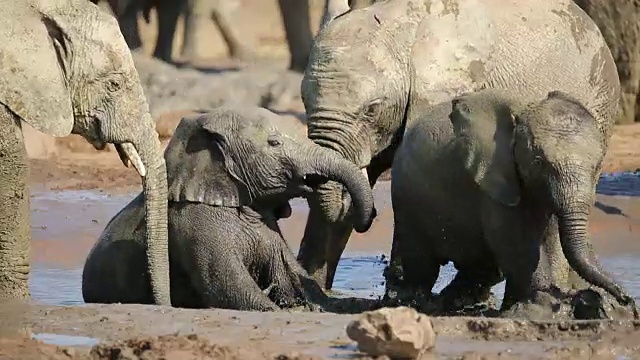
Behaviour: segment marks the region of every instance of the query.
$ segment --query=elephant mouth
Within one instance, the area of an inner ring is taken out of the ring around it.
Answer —
[[[328,177],[316,174],[307,174],[302,177],[303,186],[309,188],[312,192],[320,186],[326,183],[330,180]]]
[[[301,192],[303,196],[313,193],[317,188],[326,183],[330,180],[328,177],[316,174],[306,174],[298,177],[294,180],[294,188]]]

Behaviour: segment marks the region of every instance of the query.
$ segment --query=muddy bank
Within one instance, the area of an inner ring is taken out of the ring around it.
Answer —
[[[90,305],[79,307],[53,307],[32,305],[28,306],[2,306],[2,320],[19,311],[24,314],[12,324],[40,337],[55,341],[53,334],[76,336],[75,343],[68,341],[66,345],[75,347],[73,353],[85,353],[97,340],[105,342],[121,341],[136,337],[143,337],[147,340],[119,344],[119,348],[134,347],[141,342],[159,351],[174,348],[192,351],[201,351],[200,356],[211,354],[212,344],[253,350],[268,358],[269,354],[283,353],[312,355],[322,357],[346,357],[354,354],[355,347],[345,334],[345,326],[355,317],[350,315],[295,313],[284,312],[272,313],[258,313],[221,310],[190,310],[137,305]],[[640,322],[537,322],[496,319],[435,317],[433,323],[437,337],[435,358],[461,358],[469,359],[492,358],[517,358],[524,359],[571,358],[575,356],[606,359],[633,354],[640,350],[637,339],[640,335]],[[21,344],[10,344],[5,340],[1,349],[6,353]],[[179,335],[183,338],[158,339],[154,337],[169,334]],[[3,327],[7,333],[10,325],[5,319]],[[66,336],[59,336],[58,341],[63,344]],[[194,357],[175,357],[175,359],[193,359]],[[197,338],[186,337],[197,332]],[[220,359],[235,357],[213,356]],[[30,344],[31,349],[37,349],[34,344]]]

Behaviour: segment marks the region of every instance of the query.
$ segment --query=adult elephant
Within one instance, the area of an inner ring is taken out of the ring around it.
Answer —
[[[297,119],[283,119],[265,108],[244,107],[221,107],[204,114],[183,118],[165,152],[169,186],[169,214],[172,302],[175,306],[205,308],[209,307],[264,311],[303,305],[327,305],[326,295],[297,262],[281,233],[277,221],[291,215],[290,199],[307,195],[321,182],[331,179],[344,184],[355,200],[357,217],[356,229],[366,232],[374,216],[373,195],[368,183],[354,164],[315,144],[297,131]],[[144,195],[140,194],[113,217],[88,255],[83,272],[82,289],[85,302],[118,303],[148,303],[152,301],[148,277],[140,262],[144,255]]]
[[[172,62],[173,42],[179,17],[183,14],[185,27],[183,34],[183,46],[181,52],[182,58],[191,59],[197,56],[196,47],[197,39],[208,37],[204,29],[208,21],[214,21],[228,47],[230,56],[237,58],[244,59],[251,57],[253,53],[250,45],[239,33],[237,27],[233,26],[232,15],[233,1],[219,0],[179,0],[171,1],[149,0],[108,0],[110,7],[117,18],[122,32],[131,51],[142,47],[138,24],[138,15],[141,11],[148,24],[151,9],[155,7],[158,20],[158,29],[153,56],[166,62]],[[97,4],[101,0],[89,0]]]
[[[316,37],[301,86],[302,97],[308,118],[308,136],[316,143],[335,150],[367,172],[372,186],[382,172],[390,168],[407,120],[419,116],[419,107],[448,101],[457,94],[487,88],[513,89],[523,96],[544,97],[549,91],[560,90],[578,99],[594,116],[603,137],[606,150],[618,105],[619,81],[611,54],[596,24],[571,0],[504,1],[500,0],[385,0],[362,9],[353,10],[333,19]],[[331,287],[337,264],[352,231],[348,197],[338,184],[331,182],[318,189],[317,197],[309,199],[310,213],[298,256],[303,266],[327,288]],[[566,285],[569,269],[565,257],[559,256],[562,261],[553,271],[559,286]],[[556,253],[561,249],[557,246],[545,250],[545,254]]]
[[[588,236],[588,218],[595,199],[595,190],[605,152],[605,134],[591,113],[579,102],[563,92],[553,91],[542,99],[520,97],[517,92],[500,89],[484,89],[434,106],[406,124],[406,130],[392,167],[392,198],[394,214],[393,261],[403,269],[402,276],[387,280],[387,290],[401,289],[411,295],[419,291],[430,293],[439,275],[441,265],[451,261],[458,271],[454,279],[441,293],[441,303],[453,310],[461,304],[484,301],[491,287],[506,278],[502,311],[511,316],[535,316],[527,302],[539,306],[553,285],[547,275],[560,260],[554,257],[540,259],[540,247],[552,242],[558,242],[571,267],[586,281],[605,290],[622,305],[634,306],[634,301],[600,264]]]
[[[28,283],[30,264],[29,192],[27,185],[28,165],[21,127],[21,119],[38,130],[53,136],[65,136],[71,133],[82,135],[98,149],[104,148],[107,143],[113,143],[125,165],[132,164],[142,177],[145,196],[146,242],[147,271],[150,275],[154,303],[170,306],[167,227],[166,182],[166,169],[154,123],[130,53],[114,18],[86,0],[39,0],[19,1],[3,0],[3,14],[0,18],[0,35],[2,46],[0,86],[0,120],[3,130],[0,136],[0,201],[3,205],[0,212],[0,298],[25,298],[29,296]]]
[[[278,0],[279,7],[284,27],[287,42],[290,52],[290,70],[302,73],[306,68],[313,40],[313,36],[310,25],[310,13],[309,0]],[[347,10],[349,6],[355,9],[365,7],[370,5],[376,0],[349,0],[348,3],[343,3],[342,0],[325,0],[324,12],[323,19],[329,19],[341,11]]]
[[[612,53],[617,66],[621,84],[621,110],[618,115],[618,123],[627,123],[640,122],[640,6],[637,0],[618,0],[614,2],[603,0],[574,0],[594,21],[600,29]]]

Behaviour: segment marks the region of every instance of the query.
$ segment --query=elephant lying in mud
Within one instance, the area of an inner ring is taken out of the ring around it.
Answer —
[[[512,91],[487,89],[455,97],[452,101],[430,107],[419,117],[407,124],[402,143],[396,153],[391,173],[394,232],[391,260],[402,272],[387,274],[387,297],[398,288],[413,295],[418,290],[430,291],[438,278],[440,266],[452,261],[458,270],[455,278],[442,292],[443,304],[459,304],[461,298],[470,297],[472,302],[485,300],[492,286],[507,278],[502,310],[511,316],[526,315],[527,301],[535,303],[539,292],[550,292],[554,285],[550,277],[539,275],[551,273],[561,259],[541,256],[540,248],[552,247],[558,242],[569,264],[584,280],[605,290],[621,304],[635,308],[634,299],[601,267],[588,237],[588,218],[595,199],[595,189],[605,152],[605,138],[592,114],[574,98],[558,91],[551,92],[541,100],[514,95]]]
[[[29,297],[28,281],[30,265],[29,188],[27,184],[29,167],[21,126],[21,120],[47,134],[60,137],[73,133],[81,135],[98,149],[104,148],[108,142],[114,144],[125,166],[132,164],[142,177],[145,200],[141,205],[140,217],[145,217],[145,232],[139,265],[150,274],[149,302],[164,305],[170,305],[169,284],[169,262],[167,248],[166,170],[158,136],[131,54],[114,18],[86,0],[37,0],[17,1],[2,1],[2,15],[0,19],[0,126],[0,222],[0,299]]]
[[[356,230],[363,232],[369,228],[374,217],[373,194],[366,179],[353,164],[297,134],[288,121],[263,108],[231,108],[221,107],[209,113],[183,118],[165,152],[169,189],[169,237],[171,273],[172,305],[180,307],[201,308],[212,307],[245,310],[272,310],[310,303],[322,305],[326,297],[316,282],[311,279],[297,262],[282,236],[276,220],[291,215],[289,199],[310,194],[313,188],[330,179],[345,185],[354,200],[357,215]],[[116,303],[151,303],[148,274],[144,266],[144,241],[143,194],[140,194],[112,218],[89,254],[83,270],[82,289],[85,302]]]
[[[349,11],[332,19],[316,36],[302,83],[302,97],[307,115],[308,135],[315,143],[333,149],[362,169],[366,168],[372,187],[383,172],[390,168],[407,123],[421,114],[423,106],[449,101],[458,94],[486,88],[509,89],[523,95],[542,98],[550,91],[560,90],[576,98],[593,114],[598,131],[602,133],[603,151],[606,151],[620,96],[619,81],[612,56],[596,24],[571,0],[382,0],[364,8]],[[348,197],[334,181],[319,187],[316,195],[309,197],[310,214],[298,256],[304,268],[326,288],[331,287],[338,262],[352,231]],[[553,274],[536,274],[551,277],[559,287],[574,287],[569,275],[570,269],[558,243],[542,256],[559,261]]]

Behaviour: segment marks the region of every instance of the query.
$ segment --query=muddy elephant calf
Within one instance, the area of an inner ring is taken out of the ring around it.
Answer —
[[[434,107],[407,125],[403,141],[395,155],[392,171],[392,199],[394,214],[394,234],[391,258],[391,270],[387,274],[387,296],[391,290],[412,294],[419,290],[430,291],[438,278],[440,267],[451,260],[459,271],[453,281],[442,293],[452,305],[462,296],[485,298],[491,286],[506,278],[506,286],[502,309],[509,316],[528,315],[527,308],[545,298],[546,294],[557,285],[549,275],[560,265],[563,254],[577,274],[592,285],[602,288],[622,305],[635,309],[634,299],[603,268],[597,258],[588,235],[588,218],[595,199],[595,188],[605,151],[605,135],[591,113],[579,102],[565,93],[553,90],[543,99],[521,97],[505,90],[488,89],[465,94]]]
[[[276,220],[291,215],[289,199],[312,193],[314,187],[329,180],[337,181],[345,185],[353,198],[358,218],[356,230],[367,231],[374,215],[373,196],[367,180],[354,165],[296,133],[292,124],[263,108],[219,108],[209,113],[183,118],[165,152],[168,172],[169,200],[168,222],[171,272],[172,304],[179,307],[204,308],[211,307],[244,310],[273,310],[301,305],[324,304],[326,297],[318,285],[308,277],[291,252],[281,234]],[[91,303],[152,303],[144,252],[144,201],[141,193],[111,220],[89,254],[84,267],[82,285],[84,301]]]

